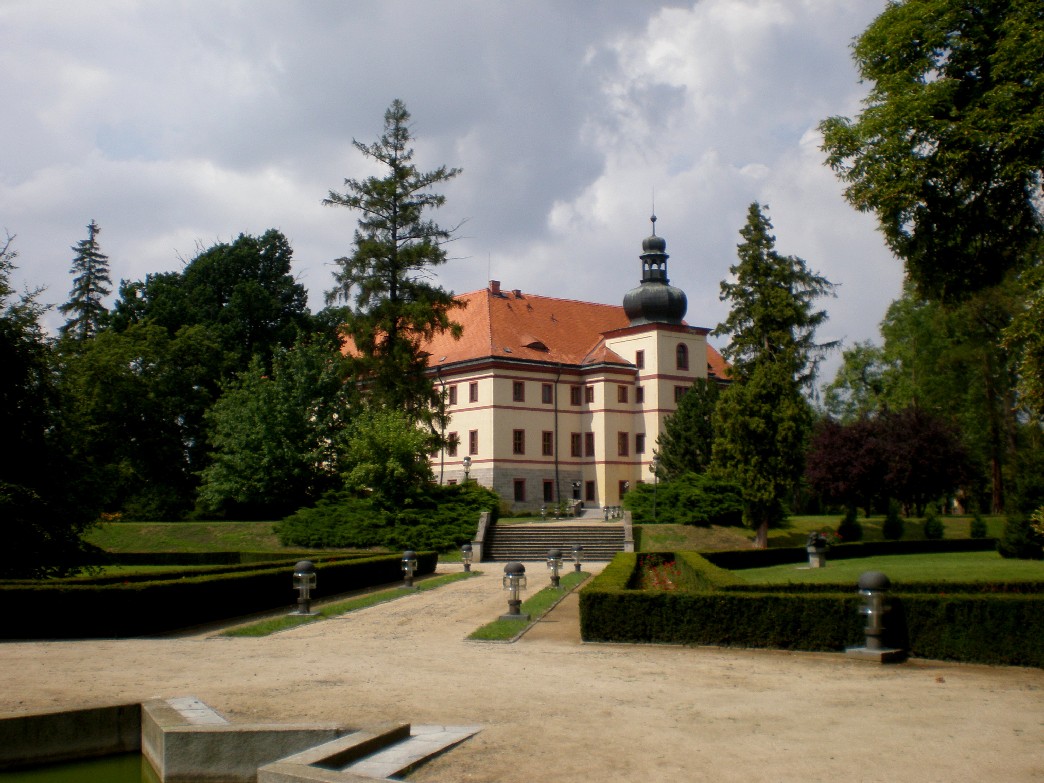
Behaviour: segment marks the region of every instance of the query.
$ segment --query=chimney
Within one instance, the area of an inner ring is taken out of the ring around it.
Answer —
[[[500,280],[489,280],[489,288],[490,292],[494,295],[500,295]]]
[[[520,289],[514,289],[513,288],[512,293],[516,299],[521,299],[522,297],[522,293]]]

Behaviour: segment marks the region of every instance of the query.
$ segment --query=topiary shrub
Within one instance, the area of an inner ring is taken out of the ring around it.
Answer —
[[[970,525],[970,537],[974,539],[982,539],[987,537],[987,525],[978,512],[977,511],[974,515]]]
[[[843,543],[854,543],[862,540],[863,534],[863,530],[861,525],[858,520],[858,512],[856,506],[851,506],[847,510],[844,518],[840,522],[837,531],[837,533]]]
[[[902,539],[905,529],[905,524],[899,512],[899,505],[897,501],[891,500],[888,505],[888,509],[882,527],[882,534],[885,539],[890,540],[897,540]]]
[[[930,503],[926,506],[923,524],[923,533],[925,538],[929,540],[938,540],[944,538],[944,528],[939,516],[938,509],[934,503]]]
[[[1033,560],[1044,559],[1044,535],[1035,528],[1032,521],[1021,515],[1008,516],[1003,534],[997,545],[998,552],[1006,558],[1029,559]],[[1035,515],[1041,514],[1040,509]]]

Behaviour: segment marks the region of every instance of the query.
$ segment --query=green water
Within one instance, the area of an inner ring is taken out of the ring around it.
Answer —
[[[140,753],[130,753],[93,759],[50,765],[42,767],[14,772],[0,772],[0,783],[159,783],[159,779],[150,765]]]

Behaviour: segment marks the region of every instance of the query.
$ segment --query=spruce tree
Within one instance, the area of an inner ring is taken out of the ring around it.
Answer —
[[[442,416],[442,401],[427,373],[427,357],[420,352],[421,342],[446,330],[458,336],[462,328],[449,317],[457,305],[452,293],[430,282],[433,270],[447,261],[443,245],[452,238],[452,230],[443,229],[426,217],[428,211],[443,206],[446,198],[431,189],[456,177],[460,169],[443,167],[423,173],[414,166],[409,112],[401,101],[395,99],[384,115],[384,132],[377,142],[369,145],[352,140],[358,151],[387,170],[384,177],[371,176],[364,179],[344,179],[345,193],[331,191],[323,204],[346,207],[360,213],[352,254],[336,260],[335,287],[326,294],[327,305],[347,305],[343,311],[345,334],[352,340],[359,377],[370,401],[407,411],[414,420],[430,422]]]
[[[108,311],[101,301],[111,292],[111,281],[109,274],[108,257],[100,252],[97,236],[101,230],[93,219],[88,226],[88,237],[72,247],[76,254],[69,271],[75,275],[69,301],[59,307],[59,311],[68,317],[66,322],[60,329],[60,335],[79,341],[90,339],[103,327]]]
[[[817,362],[834,344],[816,344],[814,331],[826,318],[826,312],[813,310],[814,300],[833,291],[831,282],[811,272],[801,258],[780,255],[775,249],[772,225],[757,202],[749,206],[747,223],[740,233],[744,240],[738,247],[739,263],[729,268],[736,281],[721,283],[721,300],[730,302],[730,314],[713,333],[729,335],[730,343],[721,353],[732,363],[731,376],[736,381],[722,393],[714,414],[714,468],[743,487],[746,522],[757,531],[756,546],[766,548],[768,527],[784,520],[785,500],[802,476],[804,454],[812,423],[811,407],[801,392],[814,381]]]

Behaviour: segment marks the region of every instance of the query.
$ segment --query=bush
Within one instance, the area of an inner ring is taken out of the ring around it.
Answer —
[[[925,509],[925,514],[923,524],[923,533],[925,538],[929,540],[938,540],[944,538],[944,528],[939,516],[938,509],[934,503],[929,503]]]
[[[899,512],[899,505],[897,501],[891,500],[888,505],[888,509],[882,527],[882,534],[885,539],[890,540],[898,540],[903,537],[905,529],[905,524]]]
[[[987,525],[978,512],[976,511],[970,525],[970,537],[976,539],[982,539],[987,537]]]
[[[699,526],[728,526],[741,524],[743,507],[740,487],[732,482],[711,477],[705,474],[686,473],[668,482],[662,482],[657,485],[641,484],[624,496],[623,504],[631,512],[634,524],[653,524],[655,503],[655,522]]]
[[[369,498],[360,498],[344,490],[325,494],[314,507],[301,509],[277,524],[277,533],[284,546],[353,548],[424,549],[447,551],[471,540],[476,530],[479,515],[483,510],[497,514],[500,496],[476,484],[450,486],[428,485],[425,494],[398,508],[390,509],[377,507]]]
[[[997,545],[998,552],[1005,558],[1030,559],[1035,560],[1044,559],[1044,537],[1033,526],[1030,520],[1020,514],[1008,517],[1003,534]]]
[[[858,514],[856,506],[851,506],[847,511],[845,516],[841,521],[837,529],[837,533],[842,542],[848,543],[862,541],[863,530],[861,525],[858,520]]]

